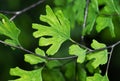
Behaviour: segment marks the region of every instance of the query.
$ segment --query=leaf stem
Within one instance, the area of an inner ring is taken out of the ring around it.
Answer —
[[[109,68],[112,55],[113,51],[114,48],[111,48],[111,50],[109,54],[111,55],[109,56],[107,65],[105,74],[108,74],[108,70]]]
[[[91,51],[93,50],[89,48],[84,45],[81,44],[77,42],[72,39],[69,39],[71,42],[76,44],[83,48],[89,50],[87,51]]]
[[[106,73],[104,74],[108,74],[108,72],[110,64],[111,58],[113,53],[114,47],[116,47],[119,43],[120,45],[120,41],[116,42],[115,44],[111,45],[111,47],[110,56],[109,56],[107,65],[106,69]]]

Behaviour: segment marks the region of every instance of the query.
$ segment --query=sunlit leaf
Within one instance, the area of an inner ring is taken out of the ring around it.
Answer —
[[[43,62],[46,62],[46,60],[37,56],[36,56],[32,54],[25,54],[25,61],[30,63],[31,64],[35,64]],[[44,51],[38,48],[35,50],[35,53],[40,55],[45,56],[45,55]]]
[[[12,45],[17,45],[15,46],[20,45],[18,38],[18,37],[20,33],[20,31],[16,26],[13,21],[10,21],[5,15],[1,14],[0,13],[0,17],[2,20],[0,22],[0,34],[4,35],[10,38],[8,39],[6,39],[5,42]]]
[[[36,70],[30,71],[23,70],[18,67],[10,69],[10,74],[14,76],[19,76],[20,78],[13,80],[10,81],[42,81],[42,77],[41,72],[42,72],[42,68]]]
[[[84,62],[86,54],[86,50],[85,50],[81,48],[77,45],[72,45],[71,47],[70,45],[69,52],[70,55],[74,55],[78,56],[77,61],[77,62],[82,63]]]
[[[103,76],[97,73],[95,73],[94,76],[87,77],[87,80],[85,81],[109,81],[108,76],[107,75]]]
[[[89,60],[93,60],[91,64],[94,68],[96,68],[100,65],[107,63],[108,57],[108,53],[106,49],[98,52],[91,53],[87,55],[87,59]],[[102,43],[100,43],[95,40],[94,39],[91,45],[92,48],[94,49],[98,49],[106,47],[106,45]]]
[[[49,6],[46,6],[46,13],[47,13],[46,15],[42,15],[40,16],[40,20],[49,24],[49,27],[48,25],[34,24],[33,23],[33,28],[36,29],[37,29],[37,31],[33,33],[34,37],[38,38],[41,37],[39,41],[39,45],[42,46],[46,46],[51,45],[49,49],[47,50],[47,54],[50,55],[52,55],[56,53],[59,49],[62,43],[68,39],[70,39],[70,26],[69,22],[64,16],[62,12],[63,11],[58,10],[55,14]],[[50,37],[44,37],[42,36],[52,36]]]

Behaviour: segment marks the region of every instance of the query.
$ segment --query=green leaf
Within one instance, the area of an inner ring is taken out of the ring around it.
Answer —
[[[64,70],[63,74],[66,80],[67,81],[74,81],[76,76],[76,70],[74,69],[78,68],[76,66],[76,61],[72,61],[68,63],[63,66],[62,69]],[[69,59],[69,61],[70,61],[70,60]]]
[[[70,55],[74,55],[78,56],[77,61],[77,62],[82,63],[84,62],[86,54],[86,50],[85,50],[81,48],[77,45],[71,45],[69,49],[69,53]]]
[[[33,36],[37,38],[40,37],[39,44],[41,46],[46,46],[51,45],[49,49],[47,50],[47,54],[50,55],[52,55],[56,53],[59,49],[62,43],[68,39],[70,39],[70,26],[69,22],[64,16],[62,12],[63,11],[58,10],[55,14],[49,6],[46,6],[46,13],[47,13],[46,15],[42,15],[40,16],[40,20],[49,24],[49,27],[48,25],[34,24],[33,23],[33,28],[39,30],[35,32],[34,31]],[[44,37],[42,36],[52,36],[50,37]]]
[[[0,13],[0,17],[2,20],[0,22],[0,34],[4,35],[10,38],[8,39],[6,39],[5,42],[9,44],[17,46],[18,45],[20,45],[18,38],[18,37],[20,33],[20,31],[13,22],[8,19],[5,15],[1,14]]]
[[[120,9],[119,0],[105,0],[104,3],[106,4],[103,10],[102,9],[102,13],[111,15],[114,14],[118,14],[119,16],[120,12]]]
[[[96,19],[99,12],[98,5],[98,1],[96,0],[91,0],[91,3],[89,4],[88,15],[86,26],[84,30],[83,31],[83,35],[88,34],[90,34],[95,24]]]
[[[26,54],[24,55],[25,57],[24,61],[25,59],[25,61],[30,63],[31,64],[35,64],[43,62],[46,62],[46,60],[44,59],[31,54]],[[35,50],[36,55],[37,54],[41,54],[39,55],[45,56],[45,55],[44,51],[38,48]]]
[[[108,59],[108,54],[107,50],[102,50],[102,51],[91,53],[87,55],[87,59],[89,60],[93,60],[91,64],[94,68],[97,68],[99,65],[106,64]],[[106,45],[102,43],[100,43],[95,40],[94,39],[91,45],[92,48],[94,49],[98,49],[106,47]]]
[[[74,14],[73,15],[71,15],[71,21],[72,19],[75,18],[74,22],[77,21],[79,24],[84,21],[84,9],[86,5],[86,1],[85,0],[73,0],[74,1],[74,5],[73,6],[70,5],[71,7],[70,10],[72,9]],[[72,11],[68,12],[68,15]],[[81,3],[82,3],[82,4]],[[81,5],[80,4],[81,4]],[[66,14],[67,15],[67,14]]]
[[[110,32],[113,38],[114,36],[115,38],[114,26],[112,21],[112,17],[109,17],[99,16],[96,21],[97,24],[96,27],[97,32],[100,32],[107,27],[108,27]]]
[[[120,1],[118,0],[100,0],[102,1],[99,0],[99,1],[103,6],[104,4],[104,8],[102,10],[101,8],[100,15],[97,19],[96,24],[97,22],[96,30],[97,28],[97,32],[100,32],[104,29],[108,27],[110,32],[113,38],[114,36],[115,38],[114,25],[113,21],[112,21],[114,16],[118,16],[119,18],[120,12],[120,7],[119,3]]]
[[[77,69],[78,77],[78,81],[86,81],[87,73],[85,69],[84,65],[81,64],[77,64]]]
[[[14,81],[42,81],[42,77],[41,73],[43,68],[42,68],[35,70],[31,71],[27,71],[23,70],[18,67],[10,69],[10,75],[17,76],[21,77],[15,80],[11,80]]]
[[[99,67],[95,68],[93,67],[95,66],[92,66],[93,61],[94,63],[94,58],[93,60],[90,60],[86,65],[86,67],[91,74],[94,73],[101,73],[101,71]]]
[[[65,18],[66,17],[70,20],[71,24],[70,22],[72,28],[75,27],[76,23],[79,24],[83,23],[84,19],[84,10],[86,2],[86,0],[60,0],[60,3],[59,0],[54,0],[55,5],[57,5],[57,9],[58,8],[62,9],[64,14],[65,14]],[[59,2],[59,6],[58,4]]]
[[[56,67],[62,66],[62,63],[60,61],[56,60],[52,60],[52,61],[47,62],[46,66],[50,69],[52,69]]]
[[[86,81],[109,81],[108,76],[107,75],[103,76],[97,73],[95,73],[94,76],[89,77],[88,76]]]

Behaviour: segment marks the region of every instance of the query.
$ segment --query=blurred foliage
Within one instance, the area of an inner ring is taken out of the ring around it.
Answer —
[[[79,33],[81,30],[81,23],[83,23],[83,16],[84,12],[81,8],[81,5],[78,5],[82,3],[82,7],[86,6],[85,5],[84,0],[80,0],[82,2],[79,2],[79,0],[55,0],[53,4],[53,0],[46,0],[45,2],[34,8],[18,16],[14,21],[16,25],[21,31],[21,33],[19,39],[22,46],[30,50],[34,51],[34,50],[38,45],[38,41],[32,37],[33,30],[32,27],[32,23],[44,23],[40,21],[39,22],[39,18],[40,14],[45,14],[45,5],[48,4],[55,8],[55,10],[59,8],[62,9],[66,17],[71,21],[71,24],[72,28],[75,24],[75,28],[71,31],[72,33],[72,39],[73,37],[76,41],[80,42],[80,33]],[[8,79],[12,79],[17,77],[12,77],[9,75],[9,69],[13,67],[19,66],[19,67],[24,69],[29,70],[33,69],[33,66],[23,61],[25,52],[23,52],[19,50],[12,51],[9,47],[10,46],[7,47],[2,44],[0,44],[0,66],[1,70],[0,71],[0,80],[3,81],[7,81]],[[102,30],[99,34],[95,31],[90,31],[93,32],[89,35],[86,35],[85,42],[88,43],[88,47],[92,41],[91,39],[95,38],[96,39],[107,44],[108,45],[110,45],[119,40],[120,40],[120,32],[119,34],[120,29],[119,24],[120,20],[118,16],[115,12],[113,8],[114,8],[114,6],[112,2],[114,0],[98,0],[99,9],[102,10],[101,14],[105,14],[103,12],[110,14],[106,16],[108,16],[112,14],[112,21],[114,24],[114,28],[116,37],[114,38],[113,39],[110,35],[111,29],[109,32],[108,30],[110,29],[105,28],[105,30]],[[59,65],[49,66],[49,65],[45,68],[43,70],[43,77],[45,80],[46,81],[51,81],[57,80],[58,81],[59,78],[55,78],[60,76],[60,81],[64,81],[64,76],[66,79],[66,81],[74,81],[75,75],[76,70],[75,72],[76,64],[75,65],[74,61],[68,60],[66,61],[61,61],[57,62],[58,64]],[[6,10],[13,11],[20,10],[38,1],[39,0],[0,0],[0,10]],[[119,72],[120,65],[119,62],[119,46],[118,46],[113,54],[113,59],[111,63],[112,66],[110,66],[110,81],[118,81],[120,80],[118,76],[114,76],[115,72]],[[66,48],[63,44],[62,46],[63,47],[59,48],[63,50],[59,51],[58,50],[59,54],[54,55],[57,56],[67,56],[68,53],[66,52],[67,48],[67,46],[71,45],[68,41]],[[79,69],[77,69],[78,75],[82,75],[80,71],[84,72],[84,75],[80,76],[85,78],[86,74],[83,68]],[[120,5],[120,1],[118,0],[117,0],[113,3]],[[49,75],[53,76],[52,80],[51,79],[51,77],[45,77]],[[108,10],[112,10],[112,12],[106,11],[106,8],[108,8]],[[13,15],[7,14],[6,14],[9,18]],[[102,77],[97,74],[96,73],[95,78],[96,76],[100,77],[98,79]],[[77,65],[77,67],[85,67],[83,66]],[[0,36],[2,39],[6,39],[4,37]],[[105,6],[106,2],[109,5]],[[56,64],[56,62],[51,62],[54,64]],[[61,76],[61,71],[64,74],[62,75]],[[109,6],[113,5],[113,7],[112,8]],[[118,9],[119,9],[119,7],[118,5],[117,8]],[[56,68],[57,69],[52,69],[52,68]],[[81,80],[79,77],[78,80]],[[47,49],[45,48],[43,47],[43,49]],[[55,76],[52,74],[56,74]],[[39,65],[35,66],[38,67]],[[119,10],[118,10],[118,14],[119,12]],[[93,29],[95,29],[94,26]],[[88,78],[91,79],[91,77]],[[80,13],[81,15],[78,14]],[[77,17],[72,17],[75,16]],[[108,25],[109,27],[109,22]],[[64,64],[66,65],[61,65]],[[115,17],[114,15],[115,13]],[[6,59],[7,57],[7,61]]]

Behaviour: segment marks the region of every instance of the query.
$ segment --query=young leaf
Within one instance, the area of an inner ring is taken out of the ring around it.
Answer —
[[[109,81],[108,76],[107,75],[103,76],[97,73],[95,73],[94,76],[89,77],[88,76],[86,81]]]
[[[85,29],[83,31],[83,35],[88,34],[90,34],[92,30],[94,25],[99,11],[98,6],[98,1],[96,0],[91,0],[91,3],[89,5],[88,15],[87,22]]]
[[[102,50],[102,51],[91,53],[87,55],[87,59],[89,60],[93,60],[91,64],[94,68],[97,68],[99,65],[107,63],[108,55],[108,54],[107,50]],[[103,48],[107,46],[106,45],[102,43],[100,43],[95,40],[94,39],[91,45],[92,48],[97,49]]]
[[[101,73],[101,71],[99,67],[95,68],[93,67],[95,66],[92,66],[93,61],[94,63],[94,58],[93,60],[90,60],[86,65],[87,70],[91,73],[91,74],[96,72],[97,73]]]
[[[31,71],[27,71],[23,70],[18,67],[10,69],[10,75],[17,76],[21,77],[15,80],[11,80],[14,81],[42,81],[42,77],[41,73],[43,68],[42,68],[35,70]]]
[[[46,62],[46,60],[31,54],[25,54],[25,60],[24,58],[25,61],[30,63],[31,64],[35,64],[43,62]],[[36,55],[37,54],[41,54],[39,55],[45,56],[45,55],[44,51],[38,48],[35,50]]]
[[[77,62],[82,63],[84,62],[86,54],[86,50],[85,50],[81,48],[77,45],[74,45],[70,46],[69,50],[69,54],[72,55],[77,55],[78,56],[77,61]]]
[[[9,44],[17,46],[18,45],[20,45],[18,38],[19,34],[20,34],[20,30],[18,29],[14,23],[15,22],[10,21],[5,15],[1,14],[0,13],[0,17],[2,20],[0,22],[0,34],[4,35],[10,38],[11,39],[6,39],[5,42]]]
[[[48,25],[44,26],[46,25],[37,24],[33,24],[33,28],[36,29],[37,29],[37,31],[33,33],[34,37],[39,38],[37,37],[41,37],[39,41],[39,45],[42,46],[46,46],[51,45],[49,49],[47,50],[47,54],[50,55],[52,55],[56,53],[60,47],[62,43],[68,39],[70,39],[70,26],[69,22],[64,16],[62,12],[62,11],[59,10],[55,13],[53,12],[51,8],[47,5],[46,8],[46,15],[42,15],[40,16],[40,20],[49,24],[49,27]],[[42,36],[52,36],[48,38]]]
[[[97,24],[96,27],[97,32],[100,32],[107,27],[108,27],[113,38],[114,36],[115,38],[114,26],[112,21],[112,17],[109,17],[99,16],[96,21]]]

